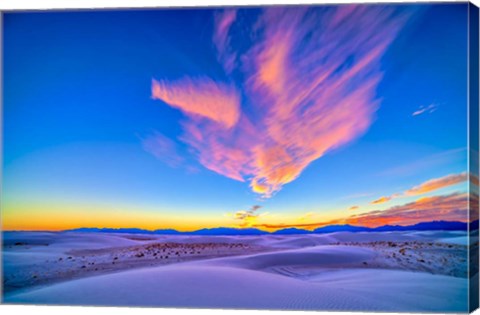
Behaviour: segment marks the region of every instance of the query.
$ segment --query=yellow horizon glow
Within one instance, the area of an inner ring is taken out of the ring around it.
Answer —
[[[402,213],[392,216],[391,211],[395,212],[399,205],[391,205],[388,209],[380,210],[390,213],[390,218],[386,221],[382,216],[378,216],[378,210],[373,211],[370,218],[370,210],[366,209],[360,213],[354,215],[337,210],[321,213],[312,209],[304,213],[293,213],[257,212],[250,210],[244,210],[231,213],[218,214],[213,212],[193,211],[186,209],[166,209],[127,205],[70,203],[66,201],[53,203],[43,202],[22,203],[10,201],[2,203],[1,220],[2,230],[45,231],[60,231],[79,228],[135,228],[147,230],[168,229],[174,229],[181,232],[187,232],[207,228],[225,227],[230,228],[255,228],[270,232],[285,228],[293,227],[308,230],[332,224],[349,224],[373,227],[388,224],[397,224]],[[467,201],[466,193],[450,195],[424,196],[412,200],[402,206],[409,206],[422,207],[429,211],[438,206],[428,204],[438,200],[445,202],[445,209],[462,208]],[[452,215],[449,220],[464,221],[464,217]],[[437,218],[432,213],[432,219]],[[413,222],[416,218],[409,218]]]
[[[93,205],[55,205],[39,204],[35,205],[23,204],[18,204],[14,205],[3,205],[1,215],[3,231],[23,230],[28,231],[60,231],[84,227],[89,228],[136,228],[148,230],[165,229],[174,229],[182,232],[221,226],[232,226],[235,222],[222,217],[212,216],[199,216],[167,213],[166,211],[157,211],[127,208],[122,208]]]
[[[205,228],[225,227],[230,228],[256,228],[271,232],[281,228],[260,227],[256,224],[282,224],[288,222],[308,223],[310,220],[299,218],[298,214],[273,214],[265,213],[257,218],[247,220],[249,224],[239,220],[232,214],[220,215],[190,212],[183,212],[161,209],[148,209],[122,206],[87,204],[70,204],[66,202],[50,203],[41,202],[33,203],[18,203],[11,202],[2,204],[1,219],[1,226],[3,231],[61,231],[79,228],[137,228],[146,230],[169,229],[174,229],[181,232],[193,231]],[[321,215],[321,219],[328,221],[333,219],[336,215],[330,214]],[[318,213],[314,216],[309,212],[310,219],[320,220]]]

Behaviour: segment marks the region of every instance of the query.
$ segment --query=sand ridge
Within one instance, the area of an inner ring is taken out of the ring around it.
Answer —
[[[455,232],[429,233],[399,232],[395,233],[335,233],[323,235],[212,236],[181,236],[86,234],[63,234],[41,235],[37,239],[35,234],[8,235],[4,247],[4,285],[7,289],[3,298],[6,303],[34,303],[67,304],[206,307],[288,309],[406,311],[464,311],[467,291],[466,267],[467,247],[457,240],[463,236]]]

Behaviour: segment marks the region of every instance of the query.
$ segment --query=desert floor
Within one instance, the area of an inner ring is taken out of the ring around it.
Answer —
[[[376,232],[354,233],[345,232],[314,235],[212,236],[152,235],[87,233],[3,232],[3,299],[4,303],[41,304],[151,306],[217,308],[388,311],[467,312],[468,277],[467,250],[467,237],[465,232]]]

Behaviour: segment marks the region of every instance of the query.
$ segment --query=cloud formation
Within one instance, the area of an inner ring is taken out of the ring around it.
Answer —
[[[437,110],[438,106],[439,105],[433,104],[431,104],[427,106],[420,106],[417,110],[412,113],[412,116],[417,116],[426,113],[432,113]]]
[[[459,174],[453,174],[449,175],[439,178],[430,180],[425,182],[406,191],[404,194],[408,196],[424,194],[432,191],[453,185],[463,182],[467,180],[467,174],[468,173],[464,172]]]
[[[196,116],[206,118],[227,128],[233,127],[237,122],[240,114],[239,109],[240,100],[236,90],[225,84],[216,82],[208,78],[204,78],[194,79],[186,78],[177,82],[169,82],[152,80],[152,99],[160,99],[172,107],[177,108],[194,119]]]
[[[242,210],[238,211],[233,214],[234,219],[239,220],[240,222],[238,226],[243,228],[244,227],[250,227],[256,224],[258,218],[262,216],[268,215],[268,213],[261,213],[263,214],[258,213],[258,210],[262,207],[258,205],[254,205],[248,210]]]
[[[393,199],[398,197],[413,196],[424,194],[440,189],[450,186],[458,184],[462,182],[467,181],[468,177],[466,172],[462,172],[464,173],[446,175],[446,176],[429,180],[411,188],[402,193],[397,193],[390,196],[383,196],[371,202],[371,204],[380,204],[385,203]]]
[[[360,209],[359,208],[359,206],[352,206],[348,209],[352,211]]]
[[[383,196],[371,202],[371,204],[381,204],[389,201],[394,197],[390,196]]]
[[[159,132],[155,132],[154,134],[146,138],[142,139],[142,146],[144,150],[150,153],[163,162],[172,167],[178,167],[184,162],[184,158],[179,155],[178,151],[177,146],[175,142],[169,138]]]
[[[466,221],[468,213],[468,198],[466,193],[454,193],[454,194],[421,198],[413,202],[398,206],[392,207],[386,210],[381,210],[370,212],[364,214],[354,215],[347,219],[348,224],[367,226],[374,227],[384,225],[396,225],[394,224],[407,225],[414,224],[420,222],[436,220],[457,221]]]
[[[152,84],[152,97],[184,112],[187,118],[182,124],[184,132],[180,139],[191,147],[199,162],[206,168],[232,179],[249,182],[252,191],[267,199],[287,184],[296,179],[308,165],[325,154],[361,136],[371,124],[379,104],[375,91],[382,77],[380,66],[381,58],[405,22],[405,14],[392,7],[344,5],[328,7],[266,8],[259,15],[257,21],[246,24],[247,19],[241,19],[243,10],[229,10],[218,13],[215,17],[212,40],[216,49],[218,59],[227,74],[234,73],[243,80],[227,83],[205,77],[192,79],[187,77],[179,81],[154,80]],[[232,42],[246,43],[242,49],[234,49]],[[232,32],[235,28],[245,30],[244,32]]]
[[[391,207],[385,210],[376,210],[361,214],[354,214],[347,217],[329,221],[295,224],[297,223],[287,224],[257,224],[256,227],[272,229],[277,229],[293,227],[312,229],[328,225],[341,224],[347,224],[360,226],[375,227],[386,225],[409,225],[436,220],[457,221],[466,221],[468,217],[468,194],[464,193],[453,193],[453,194],[428,197],[424,197],[412,202],[402,205]]]
[[[212,39],[217,51],[217,57],[219,61],[223,66],[226,72],[227,73],[231,73],[235,67],[236,62],[237,54],[230,49],[230,38],[228,34],[232,25],[236,21],[237,11],[233,9],[231,10],[226,10],[221,12],[217,12],[214,18],[214,24],[215,24],[213,37]]]

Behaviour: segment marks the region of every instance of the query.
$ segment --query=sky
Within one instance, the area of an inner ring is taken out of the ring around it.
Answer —
[[[21,12],[4,14],[4,49],[2,226],[7,230],[61,230],[82,227],[95,227],[193,230],[216,227],[253,227],[271,231],[289,227],[312,229],[329,224],[349,224],[371,226],[390,224],[406,225],[435,220],[467,221],[467,4],[360,5],[100,11]]]

